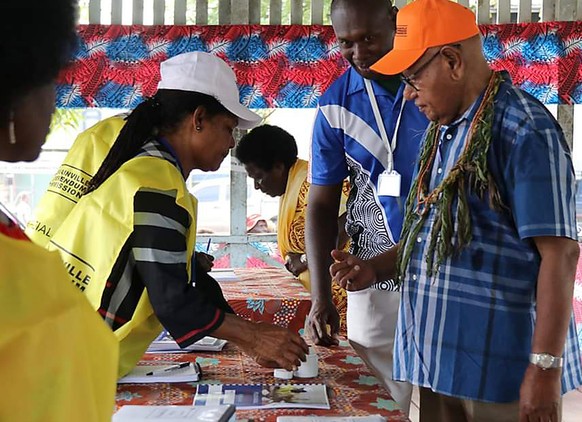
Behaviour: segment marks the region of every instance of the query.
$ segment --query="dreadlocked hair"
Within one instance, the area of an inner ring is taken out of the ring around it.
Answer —
[[[220,114],[230,114],[230,112],[213,97],[205,94],[187,91],[160,89],[154,97],[149,97],[132,111],[109,152],[98,170],[88,184],[85,195],[95,190],[127,161],[136,156],[145,143],[160,134],[169,134],[176,130],[182,121],[200,106],[204,107],[208,116],[213,117]]]
[[[434,205],[436,216],[430,234],[428,247],[426,255],[427,271],[429,278],[433,275],[445,258],[458,253],[472,241],[472,227],[469,206],[467,197],[468,193],[475,193],[481,200],[488,192],[488,201],[492,209],[499,211],[505,208],[494,180],[488,170],[487,157],[491,141],[494,112],[494,100],[503,79],[501,74],[494,72],[490,79],[482,101],[471,123],[464,151],[447,176],[432,192],[428,193],[430,175],[438,147],[440,125],[433,121],[429,127],[420,155],[418,177],[414,180],[406,202],[406,210],[397,262],[397,281],[401,283],[404,273],[408,267],[415,241],[427,217],[430,207]],[[453,205],[457,199],[455,218],[453,222]]]

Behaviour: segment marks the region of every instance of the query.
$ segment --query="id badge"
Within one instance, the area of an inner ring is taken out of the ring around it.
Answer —
[[[399,197],[401,188],[401,176],[398,172],[394,171],[389,172],[385,171],[380,174],[378,180],[378,187],[377,192],[379,196],[386,196]]]

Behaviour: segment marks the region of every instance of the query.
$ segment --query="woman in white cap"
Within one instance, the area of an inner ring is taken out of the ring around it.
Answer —
[[[88,183],[86,192],[55,230],[48,247],[60,251],[73,283],[83,291],[93,306],[115,333],[120,343],[119,376],[127,374],[142,356],[149,344],[164,326],[182,348],[208,335],[232,341],[263,365],[291,369],[303,360],[308,347],[298,334],[274,325],[252,323],[234,315],[215,286],[206,289],[200,284],[209,282],[195,270],[196,200],[187,190],[185,180],[193,169],[215,171],[234,145],[233,131],[236,127],[252,128],[261,118],[240,104],[234,73],[225,62],[210,54],[196,52],[175,56],[161,64],[161,78],[157,93],[132,111],[100,167]]]

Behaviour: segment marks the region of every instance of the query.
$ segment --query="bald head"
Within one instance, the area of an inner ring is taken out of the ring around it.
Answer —
[[[464,58],[472,68],[478,69],[484,67],[488,68],[488,66],[483,53],[482,41],[480,35],[475,36],[460,42],[462,54]]]

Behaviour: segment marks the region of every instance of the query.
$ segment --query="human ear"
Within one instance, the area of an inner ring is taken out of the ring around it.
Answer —
[[[201,132],[203,129],[203,124],[207,118],[208,114],[204,106],[198,106],[195,110],[191,117],[192,121],[192,125],[196,132]]]
[[[278,178],[282,176],[287,172],[287,168],[286,167],[282,162],[276,161],[276,163],[275,161],[270,169],[271,170],[264,170],[266,174],[267,173],[272,177],[276,177]]]
[[[393,34],[392,32],[392,36],[393,38],[396,32],[396,21],[397,17],[398,9],[396,6],[392,6],[393,7],[389,10],[390,26],[391,30],[392,28]]]
[[[447,67],[449,71],[450,75],[453,80],[459,80],[462,76],[465,70],[465,66],[463,61],[463,57],[459,49],[451,46],[446,46],[441,49],[441,54],[443,57],[443,61]]]
[[[392,6],[390,10],[389,14],[394,23],[396,23],[396,20],[397,14],[399,10],[396,6]]]

